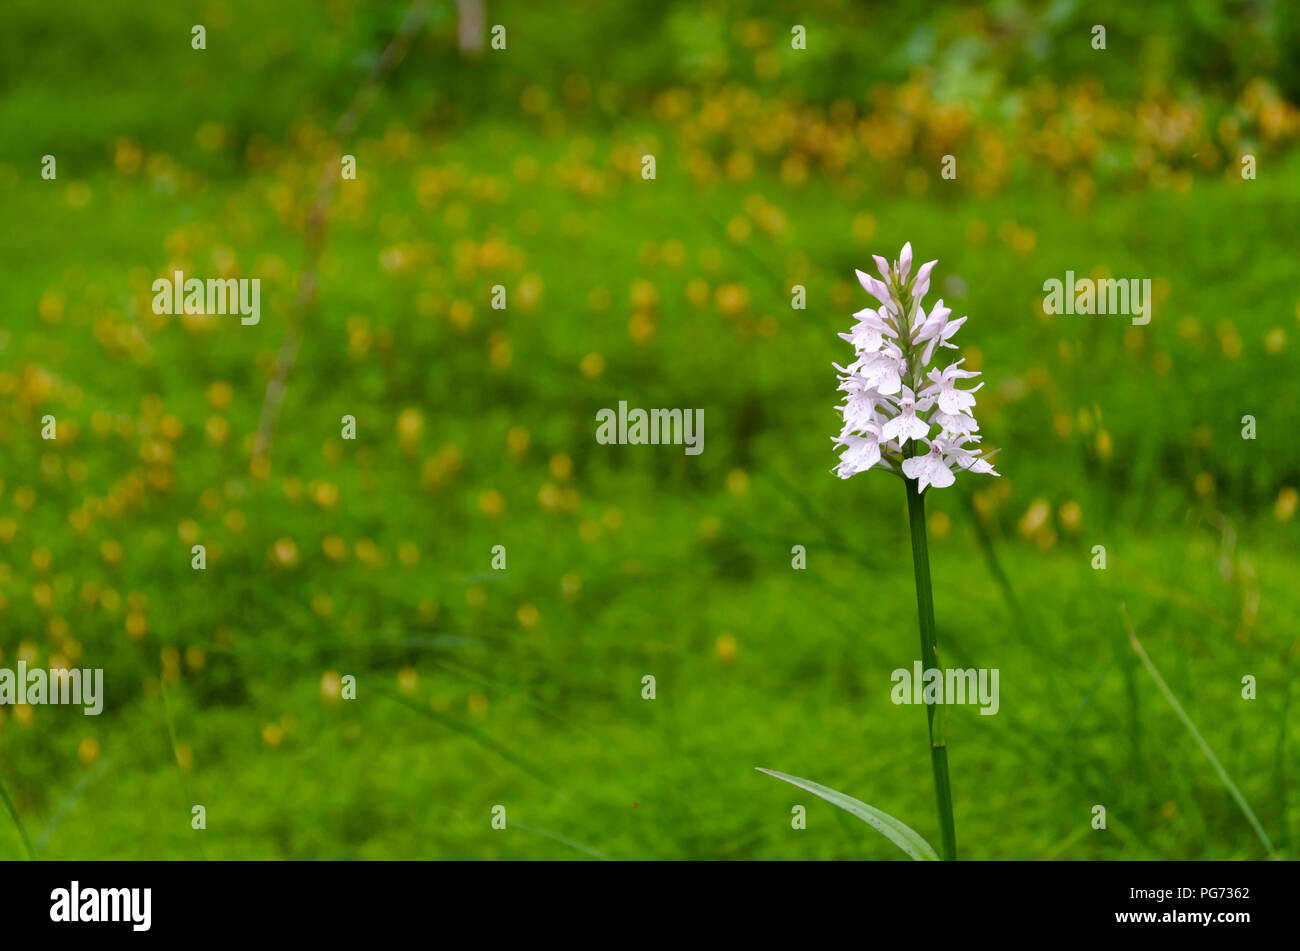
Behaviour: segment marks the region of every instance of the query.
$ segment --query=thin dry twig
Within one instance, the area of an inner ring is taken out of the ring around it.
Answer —
[[[318,266],[325,235],[329,208],[332,203],[339,174],[339,162],[344,146],[357,129],[376,99],[382,82],[400,63],[429,14],[433,0],[414,0],[398,31],[377,60],[348,107],[335,124],[329,160],[325,164],[307,220],[305,258],[296,296],[263,403],[254,449],[254,462],[267,459],[271,449],[289,379],[296,362],[307,316],[316,302],[319,279]]]

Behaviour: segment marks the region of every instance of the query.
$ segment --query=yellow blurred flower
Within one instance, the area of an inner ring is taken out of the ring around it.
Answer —
[[[333,613],[334,608],[332,599],[328,594],[322,593],[318,593],[312,596],[311,605],[314,614],[323,619],[330,617]]]
[[[206,392],[206,397],[209,403],[214,409],[223,410],[229,406],[233,395],[233,389],[229,383],[218,381],[210,384]]]
[[[875,219],[871,214],[863,212],[856,215],[852,222],[851,229],[853,238],[860,243],[864,243],[873,239],[875,235],[877,226]]]
[[[1066,530],[1072,533],[1077,533],[1081,527],[1082,519],[1082,510],[1077,502],[1070,500],[1062,504],[1058,511],[1058,517],[1061,524]]]
[[[521,426],[514,426],[507,432],[507,447],[509,452],[516,457],[522,455],[527,449],[530,443],[531,438],[527,429]]]
[[[1049,503],[1044,499],[1039,498],[1034,500],[1018,522],[1018,530],[1022,537],[1031,538],[1036,536],[1049,526],[1051,511]]]
[[[319,689],[322,699],[329,702],[336,702],[341,699],[342,679],[340,672],[331,670],[325,672],[322,676]]]
[[[700,307],[707,303],[710,297],[710,287],[707,281],[697,277],[688,282],[686,289],[686,296],[689,303],[696,307]]]
[[[735,637],[729,633],[723,633],[716,639],[715,646],[715,655],[721,662],[729,664],[734,660],[737,650],[737,642]]]
[[[131,638],[135,640],[141,640],[147,633],[147,620],[143,613],[133,611],[126,616],[125,627],[126,631]]]
[[[273,561],[279,566],[289,568],[296,566],[299,560],[299,554],[297,546],[293,539],[288,537],[281,537],[273,544],[271,553]]]
[[[646,343],[655,335],[655,322],[651,314],[646,311],[636,311],[629,318],[627,330],[629,336],[635,343],[642,345]]]
[[[423,417],[419,410],[412,408],[407,408],[400,413],[397,423],[397,429],[399,440],[406,444],[413,443],[418,440],[423,428]]]
[[[337,486],[330,482],[318,481],[311,482],[308,488],[308,492],[314,504],[323,509],[333,509],[339,501],[339,491]]]
[[[229,438],[230,429],[228,421],[224,417],[213,416],[206,419],[204,427],[205,434],[209,441],[215,445],[223,445]]]
[[[197,522],[192,519],[187,518],[180,521],[178,525],[178,535],[182,542],[191,546],[197,543],[200,535],[200,530]]]

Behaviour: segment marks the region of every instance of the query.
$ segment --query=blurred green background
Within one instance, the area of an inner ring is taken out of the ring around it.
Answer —
[[[969,858],[1263,858],[1267,850],[1125,639],[1118,606],[1285,858],[1296,850],[1296,587],[1300,182],[1300,14],[1285,2],[619,3],[439,2],[351,142],[359,177],[338,184],[321,253],[318,306],[307,315],[269,459],[253,455],[262,404],[293,310],[318,178],[337,163],[329,133],[405,16],[408,4],[354,0],[122,4],[10,0],[0,30],[0,302],[0,662],[105,668],[104,715],[51,706],[0,708],[0,780],[37,855],[48,858],[901,858],[886,840],[830,805],[754,771],[757,765],[811,778],[882,808],[938,842],[923,709],[890,703],[890,672],[919,656],[903,487],[882,473],[835,479],[836,377],[852,312],[868,303],[852,272],[912,241],[919,260],[939,259],[932,292],[970,319],[956,341],[987,382],[977,412],[1003,478],[967,476],[927,497],[942,662],[1000,669],[1000,713],[954,707],[947,725],[959,854]],[[261,279],[262,322],[154,316],[150,282],[171,272]],[[1042,284],[1075,274],[1153,280],[1154,319],[1044,316]],[[595,413],[618,405],[704,408],[705,451],[596,444]],[[17,823],[0,814],[0,858],[27,854]],[[474,49],[494,23],[506,26],[506,50]],[[207,546],[207,571],[190,569],[191,545]],[[339,699],[341,676],[357,677],[357,700]],[[191,805],[206,806],[207,830],[191,830]],[[507,310],[488,306],[494,284],[508,288]],[[808,806],[807,830],[791,829],[793,805]],[[191,49],[191,25],[206,25],[206,50]],[[57,157],[57,181],[39,176],[44,154]],[[792,285],[807,287],[807,310],[791,309]],[[339,438],[344,414],[356,416],[357,440]],[[44,415],[57,417],[58,439],[40,439]],[[490,569],[494,545],[506,546],[507,571]],[[1108,829],[1091,829],[1093,805],[1107,807]]]

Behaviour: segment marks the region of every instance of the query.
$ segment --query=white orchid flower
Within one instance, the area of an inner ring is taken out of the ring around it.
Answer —
[[[973,412],[981,382],[968,390],[956,387],[959,381],[980,375],[962,368],[963,358],[940,370],[929,363],[940,348],[958,349],[951,339],[968,318],[951,319],[952,310],[939,298],[927,313],[923,303],[937,260],[920,264],[912,278],[913,251],[909,241],[892,264],[880,255],[872,255],[880,279],[856,269],[860,285],[880,303],[856,312],[851,332],[838,334],[855,348],[855,360],[847,367],[835,366],[841,375],[839,389],[846,394],[837,409],[842,419],[842,432],[833,442],[844,449],[834,472],[843,479],[871,468],[885,468],[917,482],[917,489],[952,486],[956,471],[998,475],[985,455],[967,446],[980,442],[979,427]],[[930,434],[936,425],[940,432],[932,439]]]

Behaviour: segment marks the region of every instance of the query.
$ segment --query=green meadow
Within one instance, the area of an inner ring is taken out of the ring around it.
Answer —
[[[330,132],[405,16],[407,3],[203,2],[135,6],[18,1],[6,7],[0,47],[0,666],[103,668],[103,714],[55,705],[0,705],[0,858],[89,859],[900,859],[895,846],[845,813],[754,768],[801,775],[873,804],[938,843],[924,709],[891,702],[891,673],[920,657],[904,488],[883,471],[836,479],[836,374],[854,311],[873,304],[853,275],[910,240],[920,261],[939,259],[930,293],[969,318],[955,342],[982,378],[978,416],[1001,477],[967,474],[926,494],[940,661],[1000,671],[998,714],[954,706],[946,719],[959,857],[976,859],[1252,859],[1296,856],[1300,590],[1297,579],[1300,400],[1299,30],[1283,5],[1099,5],[1059,3],[853,5],[485,3],[486,27],[506,25],[505,50],[462,48],[454,3],[438,3],[349,141],[332,144]],[[1152,281],[1152,320],[1043,313],[1044,283],[1067,274]],[[619,405],[703,409],[703,450],[597,443],[597,412]],[[152,281],[188,276],[260,279],[260,317],[155,315]],[[1120,607],[1150,660],[1257,819],[1267,844],[1133,648]],[[301,333],[265,454],[256,442],[285,338]],[[330,185],[324,229],[310,221],[323,169]],[[319,282],[311,308],[296,304],[305,265]],[[1092,23],[1110,23],[1105,51],[1089,47]],[[356,157],[356,180],[338,175],[340,153]],[[790,47],[794,23],[807,25],[807,49]],[[191,25],[206,24],[206,49],[191,48]]]

